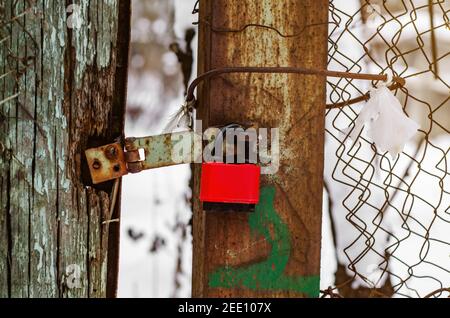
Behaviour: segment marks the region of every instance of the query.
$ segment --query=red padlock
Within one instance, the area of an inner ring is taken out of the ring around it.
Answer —
[[[220,163],[202,163],[202,169],[200,191],[200,200],[205,203],[204,206],[205,210],[221,210],[226,209],[248,211],[252,211],[259,200],[260,183],[261,167],[248,161],[250,160],[246,157],[245,163],[240,164]],[[221,136],[226,138],[226,134],[229,129],[243,128],[238,124],[230,124],[221,128]],[[249,154],[250,146],[246,141],[247,154]],[[226,161],[226,155],[223,159]]]
[[[260,188],[259,184],[260,180],[261,169],[258,165],[252,164],[235,164],[213,163],[203,163],[202,168],[201,181],[200,200],[204,202],[217,203],[247,204],[250,205],[257,204],[259,200],[259,194]]]

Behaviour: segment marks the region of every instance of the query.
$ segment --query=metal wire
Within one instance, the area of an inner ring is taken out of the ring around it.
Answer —
[[[235,73],[275,73],[294,74],[313,75],[343,78],[349,78],[367,80],[372,80],[387,81],[389,77],[385,74],[368,74],[345,72],[307,68],[291,67],[225,67],[211,70],[198,76],[189,86],[187,92],[186,101],[190,102],[195,100],[194,92],[195,88],[204,80],[224,74]],[[403,82],[403,79],[396,79],[396,83]]]
[[[27,16],[35,15],[34,10],[36,5],[34,1],[28,0],[23,3],[14,2],[14,8],[11,9],[13,14],[9,16],[5,13],[10,11],[3,7],[4,4],[0,4],[0,57],[2,60],[0,64],[0,97],[0,125],[7,119],[13,119],[17,121],[29,121],[33,122],[36,128],[37,132],[44,136],[44,132],[40,124],[34,119],[34,115],[25,107],[22,102],[24,98],[19,91],[18,86],[19,82],[24,78],[28,68],[32,67],[38,54],[37,50],[39,46],[34,38],[26,28],[25,23]],[[26,45],[26,49],[17,45],[9,35],[13,29],[18,31]],[[13,160],[15,156],[13,149],[8,149],[0,143],[0,148],[4,149]]]

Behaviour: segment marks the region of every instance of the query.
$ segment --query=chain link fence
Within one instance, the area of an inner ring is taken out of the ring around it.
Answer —
[[[416,0],[412,1],[392,0],[357,0],[353,1],[331,0],[329,8],[329,69],[377,74],[382,73],[403,78],[406,84],[393,90],[402,105],[404,112],[421,126],[414,140],[407,144],[401,154],[394,159],[387,153],[383,153],[362,133],[354,144],[344,132],[347,127],[352,127],[370,88],[377,84],[348,79],[329,80],[328,85],[328,103],[340,107],[327,110],[326,118],[325,182],[328,196],[328,207],[338,265],[335,286],[323,291],[323,297],[445,297],[450,287],[450,170],[449,166],[450,128],[450,25],[449,18],[450,2],[443,0]]]

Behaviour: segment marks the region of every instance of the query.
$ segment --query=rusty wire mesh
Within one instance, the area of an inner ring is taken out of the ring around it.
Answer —
[[[404,78],[407,85],[394,91],[407,114],[421,125],[420,131],[397,158],[392,158],[386,153],[380,152],[372,142],[363,135],[353,144],[342,131],[348,127],[352,127],[362,105],[357,103],[327,111],[325,179],[328,196],[328,206],[338,263],[335,286],[323,291],[323,296],[364,297],[445,297],[450,287],[450,172],[449,166],[450,128],[450,28],[449,17],[450,1],[359,0],[355,1],[331,0],[329,10],[329,69],[353,72],[384,73]],[[328,104],[344,103],[367,93],[372,83],[347,79],[328,81]]]

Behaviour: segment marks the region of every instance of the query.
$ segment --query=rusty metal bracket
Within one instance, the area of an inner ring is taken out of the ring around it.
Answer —
[[[96,184],[115,179],[127,174],[128,172],[124,152],[121,143],[115,143],[96,148],[89,149],[85,151],[86,156],[93,183]]]
[[[195,147],[203,142],[200,136],[191,131],[181,132],[136,138],[133,137],[125,139],[125,147],[122,147],[121,143],[115,143],[96,148],[92,148],[85,151],[86,156],[93,183],[97,184],[119,178],[129,173],[138,173],[144,170],[189,163],[201,161],[201,147]]]

